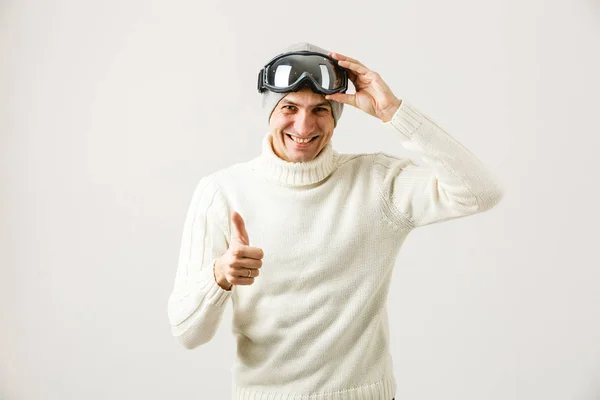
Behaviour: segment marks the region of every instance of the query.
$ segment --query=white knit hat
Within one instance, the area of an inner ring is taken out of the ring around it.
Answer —
[[[267,122],[269,122],[273,111],[281,99],[291,92],[281,93],[272,92],[267,90],[261,93],[262,97],[262,106],[267,115]],[[312,51],[324,54],[328,54],[328,51],[319,47],[306,42],[303,42],[290,45],[279,54],[295,51]],[[343,111],[343,103],[332,100],[328,100],[331,106],[334,120],[334,126],[336,125]]]

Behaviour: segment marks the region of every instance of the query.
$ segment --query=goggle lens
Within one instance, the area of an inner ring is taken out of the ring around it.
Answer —
[[[347,74],[345,70],[337,64],[335,60],[321,53],[309,52],[296,52],[294,53],[289,53],[276,57],[267,64],[259,74],[258,88],[259,92],[266,90],[281,92],[294,91],[298,90],[306,85],[311,85],[314,91],[325,94],[331,94],[339,92],[345,92],[347,88]]]
[[[305,56],[299,55],[292,55],[281,58],[267,68],[266,83],[275,87],[283,89],[293,86],[303,75],[307,75],[311,77],[317,85],[326,90],[332,90],[341,87],[343,78],[339,67],[330,60],[324,57],[315,55],[309,55]]]

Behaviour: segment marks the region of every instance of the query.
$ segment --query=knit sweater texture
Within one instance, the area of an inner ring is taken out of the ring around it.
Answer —
[[[334,151],[331,141],[312,161],[295,163],[282,160],[274,154],[270,132],[263,137],[261,154],[251,160],[228,167],[201,178],[195,190],[185,219],[179,261],[172,293],[168,303],[168,315],[173,335],[187,348],[196,348],[212,339],[230,300],[233,308],[232,330],[238,345],[233,367],[231,398],[237,400],[390,400],[395,396],[396,386],[389,346],[388,314],[386,300],[397,255],[408,234],[417,227],[471,215],[490,209],[501,200],[503,192],[497,181],[474,155],[433,121],[404,99],[391,120],[382,124],[394,131],[400,145],[417,155],[421,162],[385,153],[343,154]],[[264,250],[263,266],[252,285],[234,285],[230,291],[222,289],[214,280],[212,263],[227,251],[231,232],[230,214],[234,209],[244,218],[251,245]]]

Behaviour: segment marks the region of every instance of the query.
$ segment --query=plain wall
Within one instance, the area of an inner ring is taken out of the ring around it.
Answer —
[[[421,228],[412,232],[399,253],[388,300],[392,353],[398,386],[396,400],[590,400],[600,398],[600,343],[599,180],[600,4],[597,0],[505,2],[458,1],[266,2],[3,0],[0,9],[0,399],[229,399],[235,343],[231,331],[231,304],[213,341],[194,350],[186,350],[171,336],[167,316],[167,300],[173,285],[185,213],[200,177],[258,155],[267,124],[255,83],[259,68],[288,44],[304,41],[353,57],[380,73],[398,97],[410,101],[485,162],[507,190],[501,204],[486,213]],[[412,158],[395,136],[373,117],[347,106],[331,141],[338,152],[351,153],[383,151]]]

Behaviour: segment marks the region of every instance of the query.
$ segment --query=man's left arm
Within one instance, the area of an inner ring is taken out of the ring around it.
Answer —
[[[379,119],[387,126],[394,129],[405,148],[417,154],[424,163],[418,166],[410,160],[381,153],[374,158],[374,167],[379,177],[382,196],[400,214],[397,219],[413,227],[421,226],[484,211],[492,207],[501,200],[503,192],[496,180],[473,154],[440,127],[431,119],[405,100],[398,99],[379,75],[356,60],[338,53],[329,53],[349,72],[349,76],[356,88],[356,94],[337,94],[325,96],[329,99],[351,105]]]
[[[392,129],[406,149],[418,155],[423,162],[418,165],[410,160],[379,152],[374,159],[374,166],[384,199],[401,213],[401,219],[412,227],[416,227],[470,215],[485,211],[496,205],[502,199],[503,191],[496,179],[476,156],[428,117],[415,108],[411,103],[403,100],[401,105],[384,125]]]

